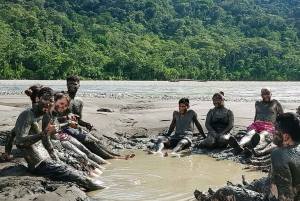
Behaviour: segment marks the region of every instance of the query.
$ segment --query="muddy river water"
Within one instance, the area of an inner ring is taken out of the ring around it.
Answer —
[[[109,188],[104,190],[92,192],[88,194],[95,200],[107,201],[112,200],[162,200],[187,200],[194,201],[193,193],[196,188],[202,191],[207,191],[209,187],[216,189],[225,185],[228,180],[234,183],[241,183],[241,176],[244,175],[249,182],[268,175],[265,173],[243,170],[244,165],[231,161],[226,160],[222,161],[217,161],[213,158],[206,155],[198,154],[192,154],[185,152],[180,158],[176,157],[162,157],[159,155],[148,155],[143,151],[137,151],[136,157],[127,161],[123,160],[112,160],[110,165],[106,165],[106,169],[99,179],[105,183]]]

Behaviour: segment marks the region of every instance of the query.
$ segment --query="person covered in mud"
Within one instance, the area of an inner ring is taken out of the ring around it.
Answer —
[[[206,117],[206,121],[205,125],[208,131],[207,138],[200,144],[204,147],[207,148],[226,147],[228,144],[228,140],[230,136],[230,131],[233,127],[234,123],[234,116],[232,111],[226,107],[225,106],[225,100],[223,91],[218,93],[215,93],[212,98],[213,102],[214,108],[210,109]]]
[[[197,117],[197,113],[193,110],[189,109],[190,107],[189,98],[181,98],[179,101],[179,111],[173,111],[173,118],[168,131],[166,135],[159,138],[156,144],[156,149],[153,151],[151,150],[147,153],[152,154],[161,153],[164,148],[164,145],[173,147],[174,148],[170,154],[175,155],[184,148],[189,148],[192,144],[192,139],[194,127],[195,124],[200,134],[204,137],[206,137],[204,133],[203,129]],[[165,153],[164,156],[168,156],[168,153]],[[175,129],[174,135],[171,135],[174,130]]]
[[[88,190],[104,189],[104,187],[101,183],[86,176],[83,172],[73,169],[73,168],[61,163],[50,141],[50,136],[58,132],[57,126],[52,124],[51,120],[45,129],[46,130],[42,130],[42,116],[49,111],[49,109],[53,103],[54,93],[52,89],[44,86],[38,93],[39,102],[33,106],[33,107],[22,112],[18,117],[15,126],[17,148],[19,148],[28,165],[28,168],[31,173],[35,175],[43,176],[58,180],[76,182],[80,186]]]
[[[271,153],[271,170],[269,174],[268,182],[259,188],[253,188],[253,182],[243,188],[228,186],[221,188],[211,195],[206,195],[197,189],[194,193],[195,197],[199,200],[256,200],[275,201],[279,200],[286,201],[300,201],[300,144],[300,129],[299,120],[293,113],[284,113],[278,115],[276,119],[275,130],[273,133],[273,138],[274,144],[278,146]],[[257,192],[257,189],[262,189],[264,188],[267,190]]]
[[[86,170],[89,175],[93,175],[92,172],[99,175],[102,173],[98,168],[104,169],[99,165],[107,162],[100,157],[96,155],[91,152],[85,147],[81,143],[71,136],[63,132],[59,132],[51,136],[51,141],[60,159],[68,164],[69,164],[78,169]],[[50,120],[59,128],[59,130],[70,125],[75,125],[75,122],[71,121],[71,120],[65,123],[61,124],[57,121],[56,115],[61,113],[65,111],[69,105],[70,99],[68,93],[65,92],[55,93],[54,100],[54,104],[50,108],[48,112],[43,116],[42,125],[42,129],[45,130]],[[78,159],[77,162],[72,159]]]
[[[80,78],[76,75],[69,75],[67,78],[67,83],[68,93],[71,99],[70,104],[66,111],[62,114],[58,116],[59,122],[64,122],[68,120],[72,120],[78,122],[78,125],[84,127],[90,131],[93,127],[93,125],[87,122],[82,119],[83,103],[82,99],[76,96],[77,92],[80,87]],[[64,132],[74,137],[75,138],[91,151],[104,159],[126,159],[126,160],[135,156],[135,154],[121,155],[117,154],[110,150],[102,144],[100,140],[95,137],[88,132],[84,130],[80,127],[76,128],[66,127],[68,128],[63,129]]]
[[[237,139],[232,135],[229,139],[229,145],[234,148],[236,153],[240,153],[244,151],[244,146],[247,149],[252,149],[257,146],[258,142],[263,142],[267,136],[274,131],[274,126],[276,119],[277,115],[283,113],[283,109],[280,103],[276,100],[271,98],[272,94],[269,88],[266,87],[261,89],[261,93],[262,101],[256,101],[255,106],[255,113],[254,122],[247,129],[245,136],[244,135],[238,144]]]
[[[5,162],[9,161],[13,159],[12,151],[13,143],[16,137],[15,128],[13,128],[10,133],[7,134],[6,138],[5,149],[5,153],[1,155],[0,160],[1,162]],[[40,84],[34,84],[24,91],[25,94],[30,97],[32,104],[32,108],[34,104],[36,104],[39,100],[39,99],[37,95],[39,90],[44,86]]]

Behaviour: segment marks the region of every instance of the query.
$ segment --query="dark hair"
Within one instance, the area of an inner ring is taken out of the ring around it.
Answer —
[[[292,113],[282,113],[284,114],[279,114],[276,119],[277,124],[278,122],[279,129],[283,131],[285,133],[289,134],[294,142],[299,142],[300,140],[300,127],[298,118]]]
[[[79,76],[72,74],[70,75],[68,75],[67,78],[67,82],[72,81],[78,82],[79,84],[80,80]]]
[[[183,103],[184,104],[187,106],[189,106],[189,99],[187,98],[182,98],[179,100],[179,104]]]
[[[43,86],[44,85],[38,84],[34,84],[24,91],[25,94],[30,97],[32,104],[36,103],[36,98],[38,93]]]
[[[40,98],[43,96],[50,96],[48,97],[52,96],[53,97],[54,96],[54,92],[51,88],[47,87],[44,87],[40,89],[37,95],[39,99]]]
[[[70,103],[70,98],[68,92],[64,91],[60,91],[62,92],[55,93],[54,96],[54,101],[61,100],[59,99],[66,98],[68,102],[69,105]]]
[[[222,100],[225,100],[224,96],[224,92],[222,91],[218,92],[220,93],[215,93],[212,98],[212,99],[215,98]]]

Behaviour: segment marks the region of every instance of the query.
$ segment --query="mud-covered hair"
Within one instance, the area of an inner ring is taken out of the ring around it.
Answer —
[[[218,92],[220,93],[215,93],[212,98],[212,99],[215,98],[219,99],[220,100],[225,100],[224,96],[224,92],[222,91]]]
[[[299,119],[292,113],[282,113],[284,114],[279,114],[276,119],[276,121],[278,124],[279,129],[283,131],[283,133],[285,133],[289,134],[294,142],[300,142],[300,130]]]
[[[38,93],[43,86],[44,85],[37,83],[39,84],[35,84],[31,86],[23,92],[26,94],[26,95],[30,97],[32,104],[36,103],[36,98]]]
[[[70,75],[68,75],[67,78],[67,82],[72,81],[78,82],[79,84],[80,80],[79,76],[72,74]]]
[[[189,99],[187,98],[182,98],[179,100],[179,104],[183,103],[184,104],[187,106],[189,106]]]
[[[51,88],[47,87],[44,87],[40,89],[38,93],[38,98],[41,98],[43,96],[53,97],[54,96],[54,92]]]
[[[70,103],[70,98],[68,92],[64,91],[60,91],[62,92],[55,93],[54,96],[54,101],[61,100],[59,99],[66,98],[68,102],[69,105]]]

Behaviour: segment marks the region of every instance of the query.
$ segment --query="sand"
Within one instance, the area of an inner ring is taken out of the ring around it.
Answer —
[[[93,124],[95,129],[93,132],[96,136],[116,139],[120,136],[127,138],[134,136],[143,136],[155,138],[159,134],[166,132],[172,119],[172,114],[174,110],[178,110],[178,100],[132,99],[89,98],[83,98],[84,104],[83,119]],[[58,186],[64,186],[59,188],[61,190],[65,188],[72,192],[74,199],[78,198],[82,199],[86,198],[84,193],[75,186],[64,184],[66,183],[53,182],[40,177],[34,177],[26,171],[26,164],[14,145],[13,153],[16,157],[12,162],[0,163],[0,184],[0,200],[26,200],[30,199],[43,200],[43,196],[46,194],[54,200],[64,200],[57,196]],[[19,114],[31,105],[28,98],[24,95],[0,95],[0,152],[4,154],[4,143],[6,133],[12,129]],[[254,102],[226,102],[225,105],[233,111],[235,118],[235,125],[234,129],[244,129],[253,122],[254,114]],[[205,131],[205,118],[208,111],[213,106],[211,101],[203,101],[191,100],[191,107],[197,114],[201,124]],[[299,105],[296,103],[282,103],[285,112],[295,112]],[[102,112],[96,111],[102,108],[107,112]],[[146,146],[140,148],[146,148]]]

